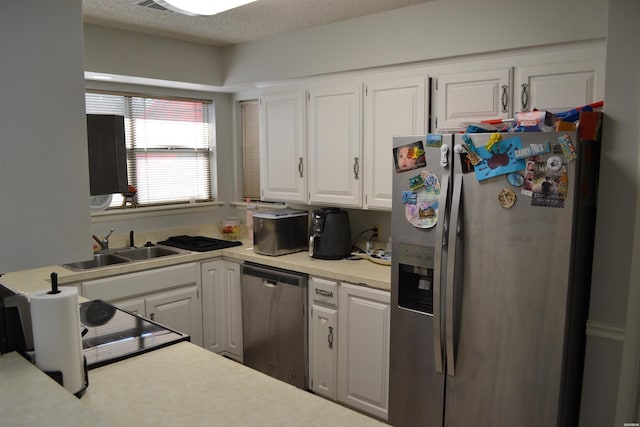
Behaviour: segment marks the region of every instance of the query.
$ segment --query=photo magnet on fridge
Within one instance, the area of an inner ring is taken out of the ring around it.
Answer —
[[[424,147],[422,139],[393,149],[394,162],[397,173],[411,170],[424,167],[427,165]]]

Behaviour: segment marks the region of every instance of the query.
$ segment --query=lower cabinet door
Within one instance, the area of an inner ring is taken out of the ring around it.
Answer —
[[[337,309],[314,304],[312,307],[311,324],[310,362],[311,390],[318,394],[334,400],[337,398],[337,390],[336,386],[337,378],[337,358],[338,352]]]
[[[146,312],[148,318],[183,333],[190,335],[192,343],[202,346],[202,323],[201,306],[199,297],[198,286],[194,285],[160,293],[150,296],[145,299]]]
[[[389,348],[390,314],[390,294],[387,292],[346,283],[342,283],[340,287],[338,311],[340,326],[338,365],[338,400],[348,405],[385,420],[388,418]]]
[[[119,308],[140,316],[146,317],[146,311],[145,302],[144,298],[133,298],[127,299],[112,302],[112,304]]]

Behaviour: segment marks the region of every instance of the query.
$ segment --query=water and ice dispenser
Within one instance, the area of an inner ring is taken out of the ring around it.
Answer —
[[[401,242],[399,242],[398,254],[394,253],[394,257],[398,256],[398,305],[404,308],[414,310],[425,313],[433,314],[433,286],[434,264],[434,247]]]

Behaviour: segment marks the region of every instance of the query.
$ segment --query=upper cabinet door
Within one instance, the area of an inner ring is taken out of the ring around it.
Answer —
[[[434,105],[433,128],[439,132],[464,130],[466,123],[478,122],[484,120],[500,118],[504,119],[512,117],[510,96],[511,92],[512,67],[502,68],[503,69],[446,74],[441,75],[434,79]]]
[[[361,207],[362,191],[361,116],[361,83],[309,90],[308,120],[309,132],[308,136],[309,168],[309,199],[310,203],[348,207]]]
[[[521,67],[516,68],[514,86],[516,93],[514,97],[514,110],[519,111],[529,111],[535,109],[556,112],[565,111],[599,101],[604,99],[604,58],[595,58],[590,60],[574,61],[566,61],[549,64]]]
[[[260,157],[261,191],[263,200],[306,202],[307,191],[305,137],[306,132],[305,125],[306,110],[305,90],[284,93],[265,95],[260,100],[259,124],[260,128]]]
[[[364,208],[391,210],[393,166],[392,143],[393,136],[406,135],[420,135],[426,133],[426,76],[389,80],[370,82],[366,85],[364,104]]]

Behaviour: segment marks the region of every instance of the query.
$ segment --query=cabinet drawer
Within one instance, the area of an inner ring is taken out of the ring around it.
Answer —
[[[324,279],[312,277],[310,281],[310,290],[313,302],[319,302],[334,306],[338,306],[338,283],[336,282]]]
[[[110,301],[163,290],[197,282],[196,263],[189,263],[126,274],[84,282],[82,284],[82,296],[89,299],[101,299]]]

